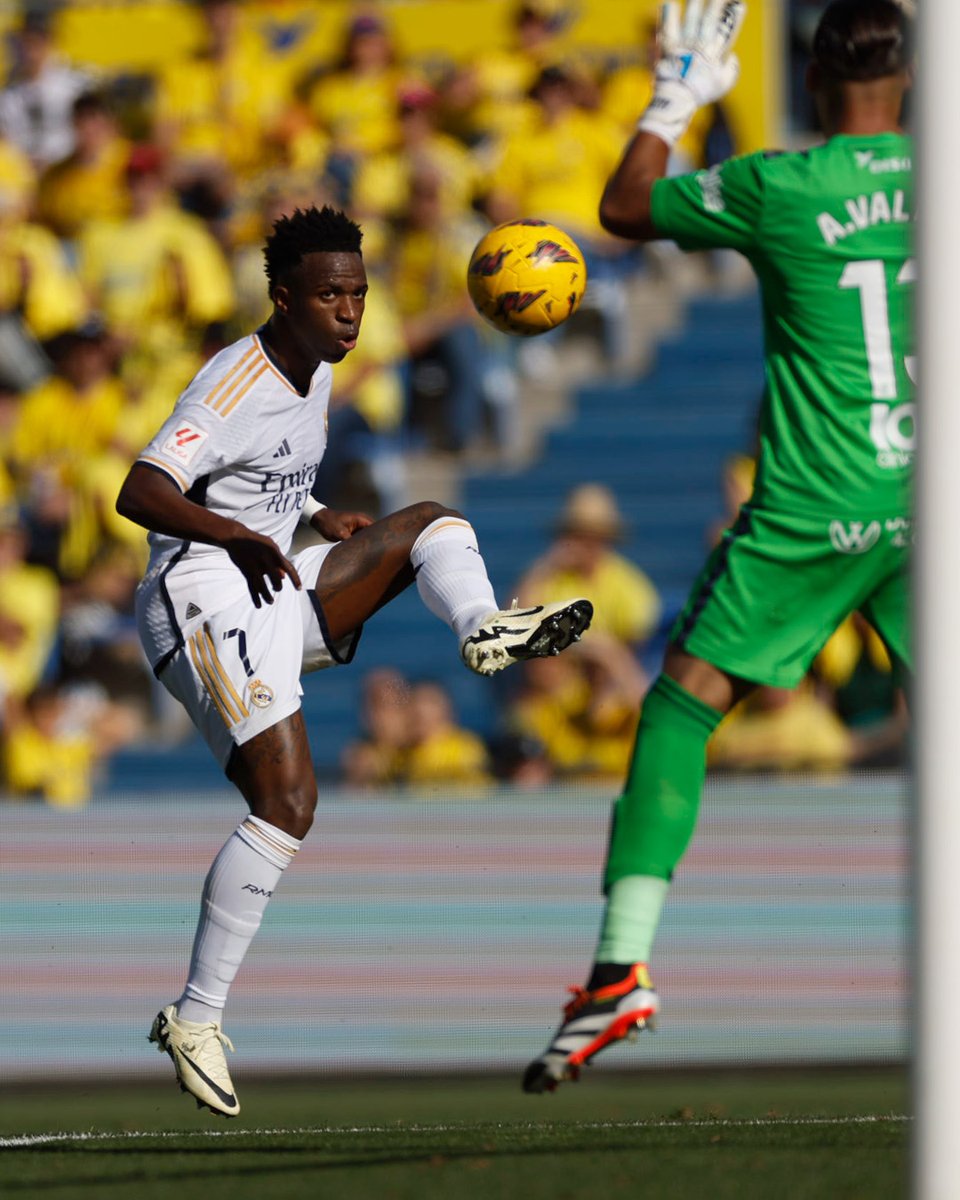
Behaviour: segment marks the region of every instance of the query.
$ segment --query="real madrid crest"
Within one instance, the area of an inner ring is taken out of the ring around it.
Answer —
[[[266,708],[274,701],[274,695],[273,690],[260,680],[255,678],[249,685],[249,694],[252,703],[261,708]]]

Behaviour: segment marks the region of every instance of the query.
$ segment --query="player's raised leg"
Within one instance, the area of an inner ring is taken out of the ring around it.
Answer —
[[[518,660],[557,654],[580,638],[592,618],[592,604],[583,598],[525,609],[499,610],[473,528],[460,512],[430,501],[414,504],[378,521],[335,546],[323,561],[314,590],[332,640],[342,638],[414,581],[425,606],[455,632],[465,664],[479,674],[491,674]]]

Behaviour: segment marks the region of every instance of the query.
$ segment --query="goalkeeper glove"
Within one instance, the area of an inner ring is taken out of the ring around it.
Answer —
[[[638,123],[638,129],[656,135],[672,147],[685,132],[697,108],[716,102],[734,86],[739,74],[739,62],[731,51],[745,16],[746,4],[741,0],[706,0],[687,0],[685,16],[681,25],[679,2],[668,2],[661,5],[658,34],[660,55],[656,68],[653,98]]]

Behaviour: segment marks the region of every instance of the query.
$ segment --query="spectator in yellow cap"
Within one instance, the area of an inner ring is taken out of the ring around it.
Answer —
[[[517,589],[521,606],[530,603],[533,596],[557,597],[581,590],[593,600],[595,610],[590,639],[605,634],[634,649],[639,648],[656,629],[660,617],[661,603],[655,587],[643,571],[614,548],[625,534],[625,523],[612,491],[599,483],[585,483],[574,488],[569,494],[557,522],[554,540],[543,556],[536,560],[522,578]]]

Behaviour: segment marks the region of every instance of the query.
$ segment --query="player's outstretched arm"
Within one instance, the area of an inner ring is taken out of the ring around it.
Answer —
[[[739,74],[739,63],[732,49],[747,10],[742,0],[688,0],[682,19],[679,2],[665,3],[661,7],[658,35],[660,55],[656,68],[653,98],[638,123],[638,130],[606,187],[600,205],[600,222],[611,234],[643,241],[660,237],[652,220],[651,203],[654,184],[666,174],[671,149],[686,130],[697,109],[721,99],[734,86]]]
[[[189,500],[168,476],[141,463],[135,463],[123,484],[116,503],[117,511],[123,516],[149,530],[177,538],[213,545],[224,549],[245,578],[255,605],[259,608],[263,601],[272,603],[274,593],[280,591],[285,577],[289,577],[298,591],[302,586],[297,571],[272,540],[249,529],[237,521],[222,517]]]
[[[654,182],[665,176],[670,152],[670,148],[659,136],[639,131],[630,142],[620,162],[607,183],[601,201],[599,213],[601,223],[607,231],[618,236],[641,241],[653,240],[659,236],[651,218],[651,199]]]

